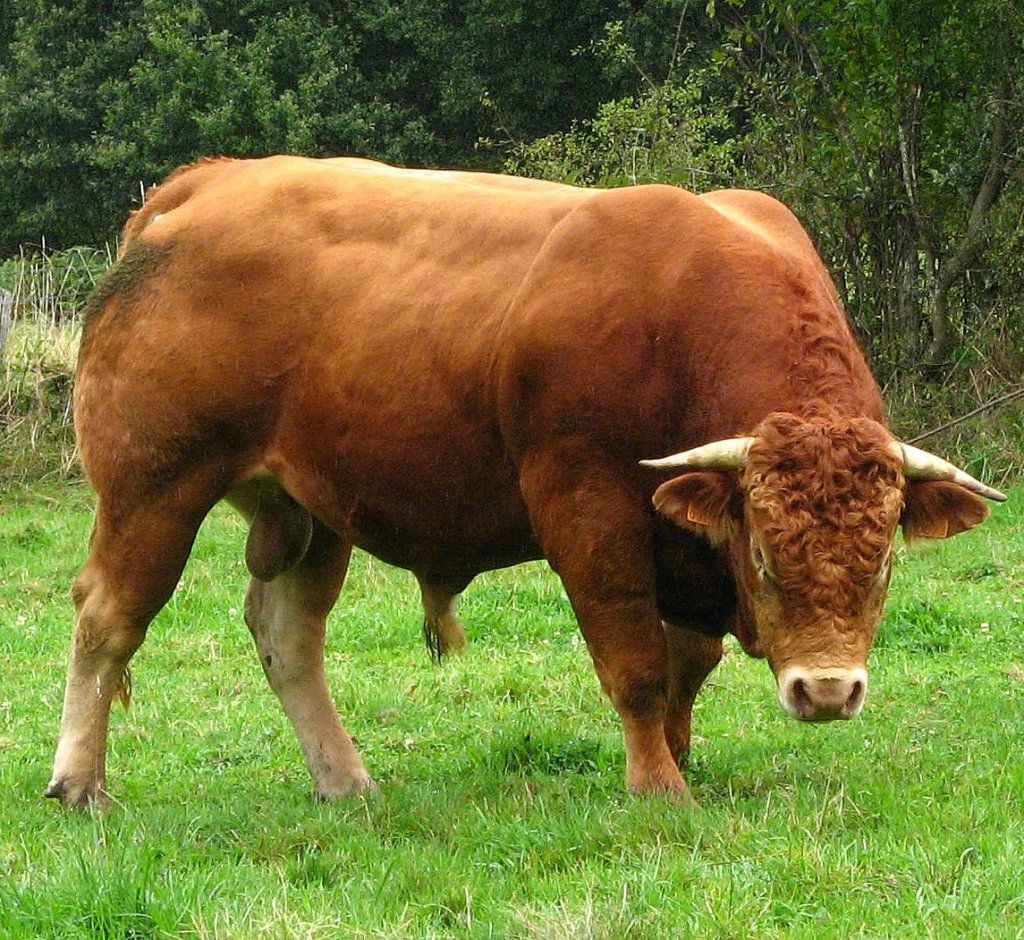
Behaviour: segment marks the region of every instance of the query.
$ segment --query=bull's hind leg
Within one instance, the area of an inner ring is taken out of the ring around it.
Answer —
[[[72,592],[77,612],[74,628],[58,745],[51,779],[45,794],[75,808],[106,804],[105,767],[109,710],[116,695],[127,705],[129,693],[128,662],[144,638],[149,623],[171,595],[186,560],[199,525],[208,508],[207,502],[189,505],[182,501],[189,488],[184,486],[170,494],[152,494],[145,506],[128,510],[122,506],[112,510],[110,500],[100,500],[88,559],[76,581]]]
[[[424,611],[423,633],[426,644],[432,655],[439,661],[447,654],[461,651],[467,644],[466,634],[456,614],[458,595],[462,589],[455,590],[441,587],[428,581],[425,577],[417,574],[417,578],[421,592]]]
[[[375,787],[339,717],[328,688],[324,668],[325,623],[342,587],[352,546],[313,519],[309,533],[301,517],[306,512],[279,490],[270,500],[264,492],[257,511],[250,495],[236,492],[229,499],[253,522],[246,555],[253,573],[277,573],[267,582],[253,576],[245,598],[245,618],[254,638],[263,670],[297,734],[318,798],[327,800],[347,796]],[[288,547],[301,542],[301,559],[290,557]],[[263,559],[264,565],[252,565],[256,557]]]

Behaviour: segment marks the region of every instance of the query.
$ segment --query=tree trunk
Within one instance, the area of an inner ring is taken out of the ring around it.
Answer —
[[[930,374],[940,374],[948,363],[955,347],[953,331],[948,309],[948,284],[943,284],[944,278],[937,278],[934,287],[929,291],[928,316],[931,332],[931,339],[924,358],[925,369]]]
[[[904,234],[900,252],[900,269],[898,293],[898,330],[902,340],[899,345],[902,353],[899,367],[906,367],[919,350],[919,338],[921,333],[920,308],[918,303],[919,283],[919,259],[917,246],[908,230]]]
[[[949,260],[939,266],[929,290],[929,319],[932,330],[932,339],[925,356],[925,368],[932,373],[940,372],[947,363],[954,348],[954,338],[948,310],[948,294],[951,287],[966,274],[968,268],[984,247],[984,223],[988,212],[1000,194],[1006,178],[1008,155],[1008,128],[1007,113],[1010,95],[1009,81],[1004,77],[996,93],[997,105],[990,138],[988,167],[976,194],[961,242]]]

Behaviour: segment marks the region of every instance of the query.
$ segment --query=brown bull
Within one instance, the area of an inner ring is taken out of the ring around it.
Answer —
[[[77,374],[75,416],[82,461],[99,496],[90,554],[75,584],[76,621],[54,774],[47,793],[75,806],[104,800],[107,723],[112,697],[124,693],[127,663],[177,582],[199,524],[215,502],[226,498],[252,522],[245,557],[253,575],[244,609],[266,674],[298,734],[318,796],[332,798],[373,786],[329,696],[323,669],[324,623],[343,582],[352,545],[416,573],[422,588],[428,633],[441,651],[465,642],[453,601],[478,572],[544,556],[565,584],[601,681],[623,722],[630,789],[687,793],[678,767],[689,749],[691,706],[729,631],[774,669],[782,708],[802,720],[851,717],[865,701],[867,656],[886,592],[894,534],[945,538],[981,521],[995,492],[935,457],[897,443],[885,428],[879,392],[846,325],[836,293],[805,232],[786,208],[765,195],[729,190],[698,196],[665,185],[602,191],[479,174],[397,170],[363,160],[209,160],[176,172],[128,222],[123,255],[90,301]]]

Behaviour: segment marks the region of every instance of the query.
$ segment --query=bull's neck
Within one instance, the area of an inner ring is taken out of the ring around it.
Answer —
[[[796,310],[789,327],[789,342],[791,354],[785,379],[791,401],[785,410],[800,413],[828,411],[850,416],[860,415],[880,421],[884,420],[881,398],[876,382],[838,304],[830,298],[826,302]]]

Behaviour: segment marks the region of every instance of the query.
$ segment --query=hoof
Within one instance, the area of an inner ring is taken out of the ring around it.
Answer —
[[[461,622],[454,615],[444,614],[436,619],[425,618],[423,625],[423,630],[425,641],[433,659],[439,663],[448,656],[458,654],[466,648],[468,640]]]
[[[697,804],[686,782],[674,764],[669,764],[663,767],[653,769],[647,773],[627,775],[627,788],[632,794],[659,796],[683,806],[696,807]]]
[[[379,789],[371,777],[365,772],[350,779],[339,783],[325,784],[317,784],[313,791],[313,799],[317,802],[328,803],[358,797],[373,797],[379,795]]]
[[[44,797],[57,799],[63,807],[78,811],[103,810],[108,809],[110,804],[110,798],[103,788],[102,782],[94,781],[84,784],[75,784],[64,778],[54,778],[44,791]]]
[[[686,783],[682,781],[681,785],[671,784],[650,784],[644,787],[629,786],[629,790],[633,795],[654,797],[666,800],[671,803],[690,809],[699,809],[699,805]]]
[[[441,656],[447,655],[458,654],[468,646],[468,640],[461,622],[453,616],[441,617],[438,646]]]

